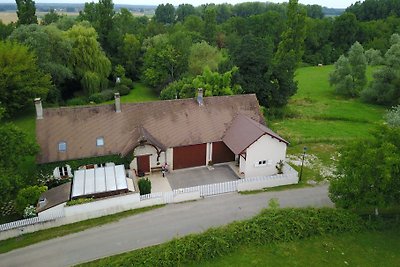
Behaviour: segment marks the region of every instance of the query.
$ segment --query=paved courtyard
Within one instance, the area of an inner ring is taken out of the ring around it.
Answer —
[[[199,185],[203,185],[210,184],[232,181],[239,179],[233,170],[227,165],[217,165],[219,166],[214,166],[212,170],[210,170],[206,167],[193,168],[185,170],[176,170],[171,172],[167,174],[167,178],[172,189],[191,187]]]

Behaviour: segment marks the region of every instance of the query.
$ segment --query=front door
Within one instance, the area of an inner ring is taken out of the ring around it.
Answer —
[[[138,156],[137,159],[137,164],[138,172],[139,174],[143,173],[149,173],[150,171],[150,155],[147,155],[143,156]]]

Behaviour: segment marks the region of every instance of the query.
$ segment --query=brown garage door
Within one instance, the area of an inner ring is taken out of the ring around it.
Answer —
[[[206,157],[206,144],[200,144],[196,145],[178,147],[174,147],[173,150],[173,169],[179,169],[199,166],[203,166],[205,165]]]
[[[212,159],[213,163],[220,163],[233,161],[235,160],[235,156],[233,152],[221,141],[222,142],[214,142],[212,145]]]

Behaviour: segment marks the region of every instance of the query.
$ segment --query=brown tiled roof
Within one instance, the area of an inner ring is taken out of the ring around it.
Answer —
[[[43,207],[37,207],[37,212],[40,212],[48,209],[70,200],[71,186],[71,182],[68,182],[53,188],[43,193],[40,197],[40,199],[41,199],[45,198],[47,202]]]
[[[167,147],[173,147],[217,141],[221,141],[225,131],[231,124],[234,118],[239,114],[245,115],[260,123],[264,123],[264,119],[259,110],[259,105],[255,94],[244,95],[209,97],[204,97],[204,106],[199,106],[195,99],[185,99],[123,104],[121,106],[122,113],[116,113],[113,104],[109,105],[44,109],[43,119],[36,121],[36,136],[41,149],[38,159],[39,163],[52,162],[89,157],[125,153],[139,141],[144,132],[150,138]],[[67,152],[58,152],[58,145],[59,141],[65,141],[67,145]],[[96,137],[104,137],[104,147],[96,147]]]
[[[288,142],[275,133],[270,129],[264,125],[258,122],[253,120],[245,115],[240,114],[233,120],[232,124],[226,132],[222,140],[236,155],[240,154],[263,135],[267,134],[276,139],[280,141],[284,142],[288,144]]]

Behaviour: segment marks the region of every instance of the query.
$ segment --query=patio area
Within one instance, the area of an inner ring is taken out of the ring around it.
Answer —
[[[210,167],[200,167],[178,170],[174,170],[166,173],[165,177],[162,177],[162,172],[154,172],[146,176],[151,182],[152,187],[151,191],[152,193],[161,192],[168,192],[176,189],[192,187],[200,185],[212,184],[238,180],[244,175],[239,175],[238,168],[233,161],[232,163],[221,164]],[[137,184],[139,177],[136,177],[133,172],[129,172],[134,181],[135,188],[139,189]]]
[[[238,180],[239,177],[232,169],[228,164],[216,165],[212,167],[202,167],[179,170],[176,170],[171,172],[166,175],[170,185],[172,189],[185,188],[200,185],[212,184],[225,182],[230,181]]]

